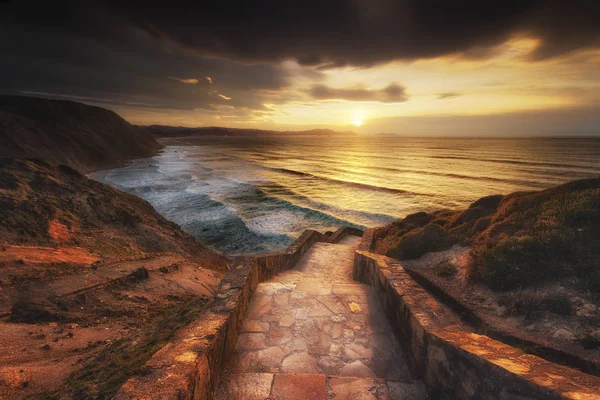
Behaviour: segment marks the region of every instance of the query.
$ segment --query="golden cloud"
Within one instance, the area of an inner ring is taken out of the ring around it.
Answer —
[[[168,77],[170,79],[175,80],[181,83],[186,84],[196,84],[200,81],[198,79],[192,78],[186,78]]]

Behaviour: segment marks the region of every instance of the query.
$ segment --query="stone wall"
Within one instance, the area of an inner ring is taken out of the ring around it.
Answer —
[[[357,236],[362,237],[364,233],[363,231],[355,228],[349,227],[342,227],[336,231],[330,236],[328,241],[331,243],[337,243],[341,241],[344,237],[349,236]]]
[[[582,351],[578,352],[574,351],[572,346],[568,346],[562,343],[553,341],[549,338],[535,335],[523,329],[502,324],[502,318],[489,315],[479,310],[472,310],[459,298],[455,298],[442,287],[420,271],[406,269],[411,278],[442,302],[447,305],[478,333],[484,333],[491,338],[515,347],[526,348],[528,352],[555,363],[562,364],[579,370],[585,373],[600,376],[600,358],[588,355]]]
[[[375,235],[378,228],[373,228],[365,231],[363,235],[358,249],[364,251],[373,252],[375,248]]]
[[[242,258],[238,258],[224,278],[207,308],[198,319],[177,334],[175,338],[155,354],[142,369],[145,373],[134,376],[123,385],[115,397],[116,400],[135,399],[159,399],[164,400],[187,399],[201,400],[210,399],[219,382],[223,370],[236,343],[241,325],[251,296],[259,282],[266,281],[281,272],[294,266],[315,242],[337,243],[348,235],[362,236],[362,231],[345,226],[328,236],[315,231],[306,231],[291,245],[284,252]]]
[[[353,275],[355,279],[374,286],[382,305],[399,341],[403,347],[408,362],[413,372],[425,382],[432,398],[470,399],[600,399],[600,378],[560,365],[552,363],[485,336],[474,333],[460,322],[452,312],[411,279],[402,267],[399,261],[359,249],[356,253]],[[364,239],[366,243],[369,239],[366,233]]]

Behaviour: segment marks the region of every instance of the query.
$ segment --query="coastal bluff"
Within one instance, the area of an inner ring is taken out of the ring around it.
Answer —
[[[111,111],[74,102],[0,95],[0,399],[22,399],[33,398],[56,399],[108,398],[180,329],[199,315],[218,286],[230,262],[228,258],[200,244],[197,239],[158,213],[147,201],[86,177],[86,173],[103,168],[120,166],[133,158],[154,156],[161,148],[154,138],[140,128],[132,125]]]
[[[119,166],[131,159],[154,156],[162,147],[153,136],[141,128],[133,125],[112,111],[102,108],[69,101],[17,96],[0,95],[0,157],[21,158],[39,158],[54,164],[65,164],[85,173],[98,169]]]

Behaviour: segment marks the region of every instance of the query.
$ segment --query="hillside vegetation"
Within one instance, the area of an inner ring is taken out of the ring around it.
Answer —
[[[229,260],[202,245],[178,226],[162,217],[145,200],[87,178],[83,173],[106,167],[116,167],[133,158],[154,156],[161,147],[149,133],[128,123],[112,111],[71,102],[0,95],[0,333],[0,397],[13,399],[38,398],[111,398],[122,383],[135,373],[183,327],[201,313],[227,270]]]
[[[182,231],[180,227],[162,217],[144,200],[101,183],[89,179],[70,167],[62,165],[55,166],[38,159],[5,159],[0,159],[0,243],[18,245],[53,246],[78,246],[98,255],[103,259],[115,259],[156,252],[174,252],[192,259],[205,268],[225,269],[224,258],[203,247],[190,235]]]
[[[535,192],[519,192],[503,196],[498,195],[482,198],[471,205],[468,209],[459,211],[447,210],[414,214],[377,231],[376,252],[400,259],[415,259],[428,252],[446,249],[457,243],[473,246],[467,271],[468,279],[484,282],[494,290],[505,290],[537,286],[551,282],[559,282],[600,294],[600,191],[600,178],[571,182],[551,189]]]
[[[142,129],[132,125],[112,111],[75,102],[16,96],[0,96],[0,157],[15,157],[40,158],[51,163],[69,165],[83,172],[119,165],[133,158],[154,156],[162,146],[151,135]]]

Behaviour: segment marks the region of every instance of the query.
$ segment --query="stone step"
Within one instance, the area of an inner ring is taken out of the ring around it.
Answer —
[[[235,348],[229,361],[227,376],[218,391],[217,399],[308,399],[312,400],[325,399],[426,399],[424,385],[410,381],[412,377],[401,348],[395,337],[372,287],[352,280],[355,246],[359,241],[354,239],[354,246],[322,243],[315,243],[293,269],[283,272],[267,282],[260,283],[251,297]]]
[[[214,397],[217,400],[266,400],[324,400],[333,399],[380,400],[415,400],[428,399],[426,389],[421,381],[395,381],[372,378],[329,376],[320,374],[264,373],[240,373],[226,375]]]

